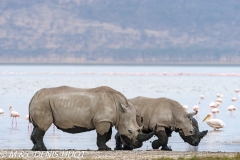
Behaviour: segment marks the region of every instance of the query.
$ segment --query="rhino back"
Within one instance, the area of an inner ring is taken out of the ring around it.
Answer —
[[[95,129],[95,124],[100,122],[105,121],[115,124],[116,120],[116,105],[114,96],[118,98],[120,93],[108,87],[101,87],[89,89],[85,89],[62,86],[63,87],[49,88],[42,89],[35,94],[31,102],[30,107],[30,115],[38,125],[46,125],[42,123],[43,119],[42,114],[51,112],[54,124],[60,128],[66,129],[71,128],[75,126],[82,127],[89,129]],[[116,101],[122,101],[121,100]]]

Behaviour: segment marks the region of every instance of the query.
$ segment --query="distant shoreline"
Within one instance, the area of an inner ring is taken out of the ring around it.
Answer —
[[[178,63],[180,62],[176,63],[172,62],[173,63],[97,63],[93,62],[85,63],[50,63],[7,63],[9,62],[4,63],[0,62],[0,65],[68,65],[91,66],[240,66],[240,63]]]

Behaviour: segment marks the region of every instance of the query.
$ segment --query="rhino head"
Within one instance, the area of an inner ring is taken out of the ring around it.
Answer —
[[[142,146],[142,142],[148,140],[155,134],[156,130],[156,125],[153,129],[153,131],[147,134],[146,134],[142,132],[143,128],[144,127],[139,127],[136,120],[136,110],[132,104],[128,102],[128,106],[124,106],[123,104],[120,104],[119,119],[117,127],[116,127],[120,135],[121,140],[123,144],[128,146],[133,149],[135,148],[139,148]]]
[[[180,132],[179,133],[179,134],[183,140],[193,146],[197,146],[200,142],[203,137],[208,133],[208,130],[207,130],[200,132],[199,131],[198,123],[196,119],[194,118],[192,118],[192,122],[194,130],[194,134],[190,136],[186,136]]]
[[[179,113],[178,113],[173,117],[177,117],[179,118],[178,121],[179,125],[176,127],[179,133],[180,133],[185,136],[190,136],[196,134],[193,132],[195,132],[194,128],[192,124],[192,122],[193,116],[197,114],[197,110],[196,112],[188,113],[184,111],[184,112],[181,113],[184,115],[179,115]]]

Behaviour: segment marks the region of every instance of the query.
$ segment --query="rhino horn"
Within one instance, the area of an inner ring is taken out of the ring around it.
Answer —
[[[188,117],[192,117],[198,113],[198,111],[196,111],[194,112],[188,113],[187,115]]]
[[[153,131],[148,134],[142,133],[142,132],[137,135],[137,140],[140,142],[147,141],[148,140],[156,133],[157,125],[153,128]]]
[[[150,139],[155,133],[154,134],[152,130],[152,132],[148,134],[143,133],[139,133],[137,136],[137,140],[140,142],[146,141]]]
[[[200,132],[199,137],[199,138],[203,138],[208,132],[208,130],[207,130]]]

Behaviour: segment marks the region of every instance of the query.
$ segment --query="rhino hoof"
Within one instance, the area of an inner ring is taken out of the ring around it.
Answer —
[[[161,150],[168,151],[172,151],[172,149],[167,146],[162,146]]]
[[[125,145],[124,146],[123,150],[133,150],[133,148],[129,146]]]
[[[35,144],[32,149],[32,151],[47,151],[47,149],[44,144],[43,146],[41,145],[37,145]]]
[[[113,149],[116,150],[123,150],[123,147],[121,146],[117,146]]]
[[[110,151],[112,149],[110,148],[106,146],[107,147],[102,147],[97,150],[101,151]]]
[[[158,140],[154,140],[152,143],[152,148],[154,149],[158,149],[161,145],[161,144]]]
[[[36,151],[37,149],[37,145],[35,143],[34,146],[33,145],[32,151]]]

